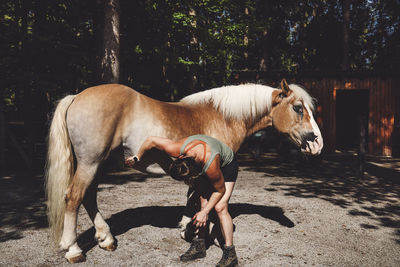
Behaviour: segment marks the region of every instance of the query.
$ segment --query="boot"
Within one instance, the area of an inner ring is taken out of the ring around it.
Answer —
[[[190,248],[182,255],[180,256],[180,260],[183,262],[191,261],[199,258],[203,258],[206,257],[206,248],[205,239],[199,239],[195,237],[196,238],[193,238]]]
[[[225,246],[224,244],[223,250],[223,254],[221,259],[216,266],[217,267],[234,267],[238,266],[238,261],[236,253],[235,248],[232,244],[232,246]]]

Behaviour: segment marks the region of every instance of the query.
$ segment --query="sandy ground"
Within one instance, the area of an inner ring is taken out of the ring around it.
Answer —
[[[361,179],[356,174],[356,159],[348,155],[338,155],[320,160],[296,160],[278,157],[273,154],[265,154],[257,161],[241,156],[239,177],[231,201],[230,209],[236,227],[234,241],[241,266],[400,266],[400,164],[398,159],[368,158],[367,174]],[[79,243],[86,253],[87,261],[75,266],[185,266],[177,259],[190,245],[182,240],[176,227],[183,211],[187,187],[166,176],[155,178],[148,175],[130,171],[110,173],[103,179],[99,189],[99,208],[109,223],[112,231],[118,241],[118,249],[111,253],[99,248],[93,240],[94,232],[86,212],[81,208],[78,223]],[[44,200],[42,188],[43,180],[42,175],[31,175],[18,173],[0,177],[0,266],[69,266],[63,256],[52,249],[47,233]],[[188,266],[213,266],[220,259],[222,252],[217,246],[211,246],[207,252],[207,257],[193,262]]]

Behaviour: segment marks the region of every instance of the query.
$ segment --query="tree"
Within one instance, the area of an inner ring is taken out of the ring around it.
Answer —
[[[6,147],[5,149],[6,143],[6,126],[7,126],[4,114],[4,110],[3,106],[4,106],[3,102],[3,98],[2,96],[0,103],[0,174],[1,174],[5,173],[6,169]]]
[[[120,56],[119,58],[120,51],[120,7],[119,0],[96,0],[97,7],[95,25],[95,33],[98,46],[96,58],[97,63],[96,65],[97,77],[99,82],[108,83],[118,83],[120,76]]]
[[[341,67],[343,71],[348,71],[350,67],[349,57],[350,35],[350,0],[343,0],[343,7],[342,5],[343,13],[343,56],[342,63]]]
[[[197,76],[199,60],[198,46],[199,44],[196,29],[197,31],[197,24],[196,11],[191,5],[189,8],[189,18],[191,19],[190,26],[191,26],[190,31],[191,36],[189,44],[190,54],[192,55],[191,58],[192,64],[189,65],[189,72],[190,74],[188,90],[188,94],[191,94],[195,92],[195,88],[197,83]]]
[[[260,63],[260,70],[263,71],[267,71],[270,65],[269,59],[270,57],[271,44],[271,40],[270,36],[271,36],[269,27],[268,23],[264,28],[262,34],[262,57]],[[263,0],[263,14],[265,19],[269,22],[271,19],[272,14],[271,9],[271,1],[269,0]]]

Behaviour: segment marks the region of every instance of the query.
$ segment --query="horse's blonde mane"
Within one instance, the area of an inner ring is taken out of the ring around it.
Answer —
[[[245,85],[228,86],[212,89],[189,95],[180,101],[189,104],[211,104],[222,113],[225,118],[233,118],[241,120],[248,118],[256,118],[271,110],[272,103],[271,98],[272,92],[274,88],[267,86],[256,84],[243,84]]]
[[[227,86],[203,91],[185,97],[180,101],[189,104],[211,104],[222,113],[225,118],[233,118],[241,120],[247,118],[256,118],[271,110],[272,102],[272,91],[277,89],[268,86],[256,84],[245,84],[241,85]],[[290,84],[289,87],[293,92],[294,97],[301,99],[314,111],[315,99],[310,96],[303,88],[295,84]]]
[[[295,97],[302,100],[314,111],[316,99],[312,97],[307,93],[305,89],[298,85],[294,84],[290,84],[289,87],[293,92]]]

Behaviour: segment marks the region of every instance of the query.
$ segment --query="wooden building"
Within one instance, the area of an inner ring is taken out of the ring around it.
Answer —
[[[285,77],[289,83],[296,83],[305,87],[310,94],[317,99],[316,118],[323,134],[325,147],[324,151],[329,153],[339,149],[349,150],[359,147],[359,136],[363,127],[366,134],[367,150],[369,154],[385,156],[400,156],[400,77],[395,75],[353,74],[339,74],[327,75],[315,74],[301,74],[290,77]],[[277,87],[283,75],[272,75],[267,73],[251,72],[236,72],[234,78],[239,82],[260,82]]]

